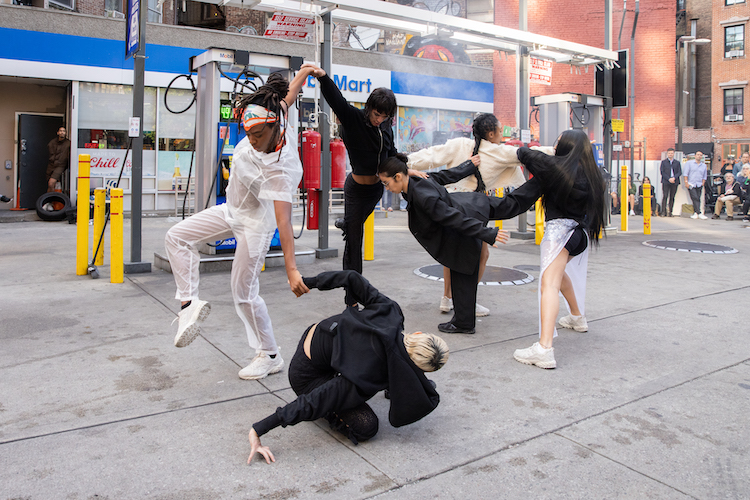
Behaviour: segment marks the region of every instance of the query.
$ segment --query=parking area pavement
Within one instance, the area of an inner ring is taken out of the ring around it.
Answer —
[[[612,231],[590,255],[586,307],[589,332],[560,331],[555,343],[557,369],[543,370],[513,361],[513,350],[531,345],[538,334],[537,287],[539,251],[533,240],[513,240],[501,249],[491,249],[489,266],[527,269],[534,281],[516,286],[479,286],[478,301],[492,312],[478,321],[475,335],[443,335],[452,350],[448,364],[433,375],[442,402],[432,414],[409,426],[394,428],[388,424],[388,401],[379,393],[369,402],[382,421],[376,438],[355,446],[321,420],[273,430],[262,439],[276,455],[276,463],[247,462],[249,426],[294,398],[285,370],[260,381],[242,381],[236,373],[253,358],[231,298],[228,272],[204,273],[201,278],[201,297],[213,305],[200,337],[183,349],[173,347],[178,307],[172,275],[156,268],[149,274],[126,275],[124,284],[110,284],[106,258],[99,280],[75,275],[75,225],[35,221],[0,224],[0,466],[0,499],[216,499],[649,498],[748,498],[750,494],[750,352],[746,311],[750,284],[750,228],[740,221],[654,218],[651,236],[642,235],[642,217],[631,217],[629,232]],[[448,317],[438,309],[443,283],[416,275],[415,269],[435,263],[408,231],[406,213],[396,211],[375,220],[375,259],[364,263],[364,275],[381,291],[401,304],[407,331],[433,331]],[[261,293],[269,309],[282,356],[288,363],[306,326],[343,310],[343,291],[314,291],[298,299],[290,292],[283,268],[269,267],[261,275]],[[154,252],[163,252],[163,236],[177,218],[144,218],[142,258],[153,261]],[[304,276],[341,268],[341,232],[330,225],[330,244],[340,256],[299,266]],[[708,243],[730,247],[735,253],[675,251],[642,244],[654,240]],[[297,245],[317,247],[317,232],[304,230]],[[125,221],[125,254],[128,259],[130,223]],[[504,226],[515,230],[514,219]]]

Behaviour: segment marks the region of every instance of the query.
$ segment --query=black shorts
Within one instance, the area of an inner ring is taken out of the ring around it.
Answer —
[[[580,225],[574,229],[572,234],[565,245],[565,249],[569,251],[569,256],[574,257],[584,252],[588,244],[588,237],[586,233]]]

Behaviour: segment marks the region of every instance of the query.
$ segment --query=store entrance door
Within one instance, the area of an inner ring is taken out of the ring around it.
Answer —
[[[47,191],[46,171],[49,155],[47,146],[49,142],[57,137],[57,130],[65,125],[63,116],[58,116],[27,114],[18,114],[18,131],[19,187],[20,191],[19,198],[19,208],[34,209],[38,198]]]

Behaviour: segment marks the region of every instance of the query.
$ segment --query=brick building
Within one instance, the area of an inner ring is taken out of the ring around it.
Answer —
[[[713,2],[713,17],[711,38],[712,68],[711,88],[712,92],[712,106],[711,115],[714,139],[724,158],[731,154],[737,157],[750,149],[750,122],[744,112],[744,102],[748,92],[748,80],[750,80],[750,62],[747,57],[747,34],[750,17],[750,7],[746,0],[718,0]]]
[[[647,138],[647,160],[661,159],[661,152],[675,145],[675,4],[673,0],[657,0],[653,2],[641,2],[635,40],[635,77],[630,76],[630,84],[635,86],[635,141]],[[600,2],[586,2],[578,10],[572,2],[565,5],[547,0],[542,0],[528,5],[528,31],[593,46],[604,47],[604,4]],[[517,86],[515,74],[517,65],[516,58],[495,55],[495,111],[502,124],[517,124],[516,109]],[[594,69],[577,71],[566,64],[553,64],[552,85],[531,84],[530,96],[568,92],[594,94]],[[518,1],[514,0],[495,10],[495,24],[518,29]],[[629,49],[634,13],[632,3],[628,2],[620,48]],[[613,33],[612,48],[617,51],[619,28],[623,12],[617,9],[612,16]],[[621,108],[620,117],[625,120],[625,132],[618,135],[621,142],[630,139],[629,108]],[[539,126],[531,119],[532,133],[536,135]]]

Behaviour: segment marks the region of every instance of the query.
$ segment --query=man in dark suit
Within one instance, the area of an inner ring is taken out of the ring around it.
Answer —
[[[675,196],[680,180],[682,173],[680,162],[674,159],[674,148],[667,149],[667,158],[662,161],[660,167],[662,187],[662,216],[672,217]]]

